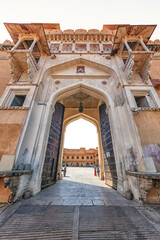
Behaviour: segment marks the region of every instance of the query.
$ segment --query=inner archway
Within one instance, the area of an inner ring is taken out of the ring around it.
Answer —
[[[62,164],[63,166],[76,167],[90,167],[97,166],[99,167],[98,146],[98,138],[96,126],[92,124],[92,123],[81,118],[79,119],[74,121],[67,125],[64,138],[64,146],[63,151]]]

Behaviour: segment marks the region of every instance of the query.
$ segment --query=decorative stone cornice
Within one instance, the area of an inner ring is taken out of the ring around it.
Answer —
[[[160,111],[160,108],[158,107],[153,108],[149,107],[143,107],[143,109],[142,107],[140,111]],[[133,107],[131,109],[134,113],[136,109],[138,109]]]
[[[88,30],[81,29],[77,29],[79,30],[64,30],[63,32],[60,30],[45,31],[47,39],[48,42],[52,41],[57,42],[61,41],[62,42],[97,42],[101,41],[106,42],[112,42],[114,41],[115,31],[109,30],[110,29],[100,31],[96,29],[91,29],[87,31]]]
[[[154,40],[155,41],[150,40],[148,41],[147,46],[150,51],[160,52],[160,40],[158,39]]]
[[[11,50],[14,45],[15,44],[10,45],[0,44],[0,51],[4,51]]]
[[[0,106],[0,110],[27,110],[30,108],[28,107],[20,106],[22,107],[18,106]]]
[[[152,173],[140,172],[126,171],[126,174],[132,176],[134,176],[138,178],[151,179],[160,179],[160,173]]]

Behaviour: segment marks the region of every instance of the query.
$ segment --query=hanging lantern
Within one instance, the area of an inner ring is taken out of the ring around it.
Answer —
[[[79,111],[81,114],[83,111],[83,107],[82,102],[80,102]]]

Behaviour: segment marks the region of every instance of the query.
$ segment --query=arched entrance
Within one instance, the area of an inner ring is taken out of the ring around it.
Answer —
[[[61,159],[65,125],[77,118],[82,117],[86,118],[97,126],[98,135],[101,152],[100,154],[103,168],[100,172],[104,174],[101,178],[105,177],[106,183],[116,188],[123,196],[130,188],[134,194],[134,197],[138,200],[140,197],[138,185],[132,178],[126,175],[126,170],[129,170],[131,165],[135,163],[142,157],[142,151],[140,141],[138,137],[135,123],[127,102],[124,96],[123,91],[115,71],[107,66],[85,59],[78,58],[68,62],[52,67],[46,69],[41,77],[35,101],[31,107],[28,117],[28,121],[24,127],[22,132],[19,146],[17,150],[15,163],[18,164],[22,161],[26,164],[30,163],[34,170],[32,175],[29,180],[29,184],[23,185],[18,194],[20,195],[26,187],[31,191],[33,195],[37,194],[41,189],[42,175],[44,176],[44,170],[49,171],[46,185],[55,181],[60,170]],[[60,132],[57,144],[57,154],[54,156],[49,154],[49,165],[45,167],[48,142],[51,127],[59,127],[51,123],[56,113],[55,109],[56,104],[62,105],[65,110],[61,117],[60,126],[63,126]],[[79,75],[75,73],[76,66],[73,64],[84,64],[89,74]],[[79,113],[81,101],[84,111]],[[55,177],[51,174],[53,168],[54,173],[58,172]],[[112,145],[108,144],[112,137]],[[64,70],[65,67],[70,67],[71,69]],[[47,180],[43,178],[43,182]],[[115,158],[114,163],[112,158]],[[51,160],[54,159],[54,164]],[[27,154],[25,154],[27,148]],[[103,130],[101,130],[103,125]]]
[[[105,103],[106,99],[96,91],[91,91],[90,87],[86,86],[83,84],[79,84],[74,88],[69,88],[61,93],[58,97],[57,101],[55,105],[55,110],[52,117],[47,147],[43,169],[42,178],[42,187],[45,187],[46,184],[51,184],[56,181],[56,179],[60,178],[61,172],[63,149],[64,135],[65,129],[68,124],[76,119],[81,118],[86,119],[96,125],[98,134],[99,143],[100,169],[101,175],[101,179],[105,179],[105,183],[117,189],[117,172],[111,133],[109,117],[106,111],[106,105]],[[62,110],[57,112],[57,105]],[[83,111],[80,111],[80,106],[83,106]],[[79,166],[76,162],[74,166]],[[58,119],[58,123],[56,120],[53,119]],[[55,135],[55,131],[58,133]],[[54,152],[52,155],[52,151]]]

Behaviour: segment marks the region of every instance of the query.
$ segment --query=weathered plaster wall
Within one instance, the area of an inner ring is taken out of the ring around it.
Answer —
[[[137,114],[134,115],[134,117],[138,130],[140,136],[141,142],[143,148],[143,152],[145,157],[152,157],[155,163],[155,164],[157,171],[160,171],[160,112],[146,111],[142,111]]]
[[[1,97],[5,89],[7,84],[10,80],[11,79],[10,68],[9,62],[8,58],[6,58],[7,53],[3,52],[0,51],[0,57],[1,55],[0,62],[0,97]],[[3,58],[4,56],[4,60]]]
[[[150,70],[151,74],[151,78],[154,79],[160,79],[160,66],[159,68],[160,64],[160,59],[152,59],[151,69]]]
[[[0,110],[0,152],[0,160],[3,154],[11,155],[15,154],[16,149],[21,132],[23,124],[24,121],[27,113],[27,110]]]
[[[136,123],[139,133],[141,139],[141,143],[143,147],[150,144],[160,144],[160,112],[146,111],[142,111],[134,115],[134,119]]]
[[[160,79],[160,66],[159,68],[160,64],[160,59],[153,59],[152,61],[151,70],[150,68],[151,75],[151,79]],[[160,99],[160,88],[159,87],[155,87],[155,89]]]
[[[160,99],[160,88],[158,88],[156,87],[155,89]]]

